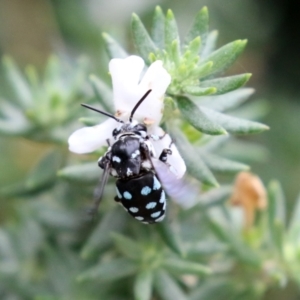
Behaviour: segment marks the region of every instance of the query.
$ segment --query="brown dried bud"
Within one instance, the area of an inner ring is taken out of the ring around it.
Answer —
[[[236,176],[233,192],[230,200],[230,204],[242,207],[244,211],[245,220],[244,224],[245,228],[249,228],[253,226],[254,222],[255,214],[256,210],[262,210],[266,209],[267,205],[267,196],[265,188],[259,177],[249,172],[241,172]]]

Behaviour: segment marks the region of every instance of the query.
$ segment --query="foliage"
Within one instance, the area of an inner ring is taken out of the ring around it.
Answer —
[[[173,78],[166,95],[163,126],[172,136],[187,165],[189,175],[204,191],[194,207],[185,211],[169,202],[168,219],[160,224],[149,226],[138,223],[113,203],[114,180],[108,182],[98,219],[93,223],[86,220],[83,204],[88,206],[101,172],[97,166],[95,154],[81,158],[66,152],[66,140],[77,124],[77,120],[89,125],[98,123],[93,113],[80,109],[80,102],[97,104],[107,111],[113,112],[111,88],[95,75],[89,75],[90,67],[84,61],[66,67],[57,57],[51,57],[41,79],[34,67],[28,67],[23,75],[11,58],[5,57],[3,63],[7,79],[15,96],[1,104],[0,121],[0,132],[8,136],[20,137],[52,145],[20,184],[0,188],[1,195],[10,201],[14,217],[6,221],[0,232],[0,299],[88,299],[180,299],[259,299],[274,286],[284,287],[290,281],[299,285],[299,202],[289,223],[286,219],[284,197],[279,182],[271,182],[268,188],[269,209],[261,212],[257,222],[244,231],[233,208],[226,203],[233,187],[222,176],[250,169],[245,163],[237,161],[241,156],[259,160],[262,151],[259,147],[232,136],[261,132],[269,128],[260,123],[243,119],[243,110],[236,109],[253,94],[253,89],[241,87],[250,79],[250,74],[223,76],[224,72],[234,63],[244,49],[246,41],[238,40],[216,49],[217,32],[208,30],[208,10],[204,7],[198,14],[184,42],[180,41],[174,14],[169,10],[165,15],[158,6],[154,13],[152,30],[150,35],[137,15],[132,15],[132,34],[137,51],[148,64],[160,58]],[[103,36],[109,58],[126,57],[128,53],[106,32]],[[263,103],[257,106],[245,105],[244,111],[255,118]],[[226,153],[226,147],[230,148],[230,158]]]

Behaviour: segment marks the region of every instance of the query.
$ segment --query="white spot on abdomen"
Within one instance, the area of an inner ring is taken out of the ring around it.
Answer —
[[[162,190],[159,202],[162,203],[164,203],[166,199],[165,197],[165,193],[164,190]]]
[[[145,196],[149,194],[151,192],[151,188],[147,186],[146,186],[142,188],[141,193],[141,194]]]
[[[161,213],[161,211],[157,211],[159,212],[152,213],[151,216],[153,218],[154,218],[158,217]]]
[[[130,211],[134,213],[136,213],[140,210],[136,207],[130,207],[129,210]]]
[[[163,220],[165,218],[165,214],[162,215],[162,216],[155,220],[155,222],[159,222]]]
[[[150,202],[146,205],[146,209],[152,209],[156,207],[157,203],[155,202]]]
[[[154,181],[153,186],[153,190],[157,190],[161,188],[161,185],[159,181],[156,177],[156,176],[153,177]]]
[[[128,200],[132,199],[132,195],[128,192],[126,190],[123,194],[124,198]]]

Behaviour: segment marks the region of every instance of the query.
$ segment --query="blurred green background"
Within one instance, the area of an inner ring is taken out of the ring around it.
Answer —
[[[137,13],[149,28],[154,7],[159,4],[165,12],[170,7],[175,14],[182,35],[187,31],[196,12],[207,4],[210,14],[210,28],[220,30],[219,46],[237,39],[249,39],[246,50],[236,64],[230,70],[230,74],[249,72],[254,74],[247,86],[253,87],[257,90],[250,102],[265,101],[265,110],[260,121],[270,126],[271,130],[260,135],[244,138],[256,142],[265,147],[266,151],[265,160],[252,163],[252,171],[260,176],[265,183],[275,178],[281,182],[288,201],[288,213],[291,213],[292,206],[300,190],[299,180],[300,170],[300,136],[299,132],[300,118],[299,92],[300,82],[300,23],[300,3],[295,0],[280,1],[238,0],[211,0],[207,1],[197,0],[182,1],[178,0],[153,1],[149,0],[104,1],[98,0],[0,0],[0,55],[11,55],[22,69],[29,65],[35,65],[41,73],[50,54],[57,53],[66,62],[75,60],[82,55],[90,60],[89,70],[102,78],[107,79],[107,68],[108,58],[105,53],[101,32],[108,32],[131,53],[135,53],[130,34],[130,19],[132,11]],[[49,145],[26,140],[22,138],[15,138],[0,136],[0,188],[21,181],[35,162],[49,149]],[[0,222],[8,221],[13,214],[7,204],[8,198],[0,198]],[[10,99],[12,95],[2,70],[0,69],[0,97]]]

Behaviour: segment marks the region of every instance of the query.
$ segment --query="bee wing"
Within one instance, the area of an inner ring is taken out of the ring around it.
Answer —
[[[171,166],[155,158],[151,158],[153,166],[164,188],[167,193],[174,201],[180,205],[185,208],[189,208],[196,204],[198,197],[200,193],[200,190],[198,186],[193,184],[182,178],[178,178],[176,174],[171,170]]]

